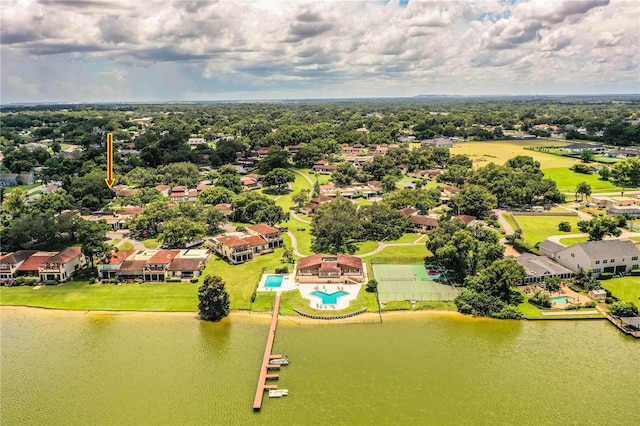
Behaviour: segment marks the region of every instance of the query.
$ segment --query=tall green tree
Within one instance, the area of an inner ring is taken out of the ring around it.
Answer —
[[[591,185],[585,181],[583,181],[578,184],[576,188],[575,195],[576,200],[578,199],[578,195],[580,195],[581,201],[586,195],[587,199],[591,194],[592,192]]]
[[[485,188],[479,185],[469,185],[456,194],[451,198],[450,205],[457,214],[463,214],[475,216],[480,218],[484,218],[489,214],[490,210],[497,207],[497,197]]]
[[[206,235],[206,225],[202,222],[198,221],[194,221],[184,217],[177,217],[161,223],[161,233],[159,237],[168,248],[184,248],[187,243],[200,240]]]
[[[271,188],[275,190],[280,194],[285,193],[288,189],[288,184],[295,181],[295,175],[290,171],[286,169],[280,168],[275,168],[270,171],[264,176],[263,183],[266,187]]]
[[[585,232],[589,234],[589,241],[595,241],[602,240],[606,235],[617,236],[621,235],[621,231],[618,227],[618,220],[609,216],[595,218],[589,221],[578,221],[578,227],[581,232]]]
[[[207,321],[219,321],[230,313],[230,304],[229,295],[226,290],[224,280],[219,276],[206,275],[202,285],[198,291],[198,298],[199,302],[198,307],[200,318]]]
[[[92,267],[93,267],[95,258],[101,259],[110,255],[113,248],[113,246],[107,242],[108,240],[106,234],[111,231],[111,227],[105,220],[93,221],[88,221],[81,219],[78,222],[78,227],[77,236],[79,241],[82,245],[82,253],[89,258]]]
[[[403,216],[396,210],[385,204],[377,203],[370,205],[366,205],[359,208],[357,214],[360,220],[363,232],[362,239],[376,241],[382,241],[398,239],[409,227],[411,223],[409,218]]]
[[[313,217],[311,233],[315,238],[312,243],[312,249],[317,253],[330,253],[334,254],[339,252],[354,253],[356,249],[355,242],[360,238],[362,231],[362,227],[359,219],[358,219],[356,206],[347,199],[340,196],[328,203],[322,204]]]
[[[231,203],[234,196],[234,192],[226,188],[214,186],[205,189],[198,194],[198,199],[202,204],[207,205],[215,205],[223,203]]]

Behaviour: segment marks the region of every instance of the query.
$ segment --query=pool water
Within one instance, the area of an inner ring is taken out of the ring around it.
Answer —
[[[283,276],[281,275],[268,275],[265,282],[265,287],[270,287],[272,288],[277,287],[281,287]]]
[[[553,297],[551,298],[551,302],[555,304],[563,304],[573,302],[574,300],[572,297],[568,296],[556,296],[558,297]]]
[[[350,294],[346,291],[340,290],[333,293],[328,293],[321,291],[315,291],[309,294],[322,298],[322,304],[336,304],[339,297],[341,297]]]

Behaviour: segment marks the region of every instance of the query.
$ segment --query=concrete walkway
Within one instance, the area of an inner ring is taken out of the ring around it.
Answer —
[[[292,217],[301,222],[308,224],[312,223],[311,222],[307,220],[300,217],[296,212],[292,210],[289,212],[291,216]]]
[[[575,210],[575,208],[573,208],[566,206],[559,205],[555,205],[555,207],[560,208],[569,212],[578,213],[578,218],[579,216],[580,220],[585,220],[589,221],[589,220],[593,219],[593,216],[587,213],[580,211]]]
[[[292,172],[300,175],[304,177],[304,178],[309,184],[312,189],[314,185],[314,182],[305,174],[296,169],[290,168],[288,170],[292,171]]]
[[[515,233],[515,231],[511,225],[506,219],[503,215],[507,213],[506,211],[502,210],[495,210],[495,214],[497,215],[498,219],[498,221],[504,229],[506,235],[510,235]]]
[[[301,254],[298,249],[298,247],[297,240],[294,234],[287,230],[287,234],[291,240],[291,245],[294,255],[300,257],[305,257],[308,255]]]

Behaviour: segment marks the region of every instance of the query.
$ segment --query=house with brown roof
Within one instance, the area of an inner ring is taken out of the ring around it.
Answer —
[[[179,255],[180,251],[178,250],[159,250],[148,259],[143,268],[143,280],[151,282],[160,282],[165,281],[167,275],[168,267],[175,257]]]
[[[226,234],[224,235],[220,235],[211,239],[214,244],[213,249],[218,255],[226,259],[233,264],[238,264],[253,260],[254,253],[250,243],[240,236],[238,235],[230,235]]]
[[[247,232],[251,235],[260,236],[267,241],[268,249],[274,249],[282,247],[283,243],[283,239],[281,231],[268,225],[264,224],[258,224],[247,227]]]
[[[15,277],[34,277],[39,278],[39,267],[46,261],[57,254],[57,252],[37,252],[25,260],[21,265],[16,268],[15,273]]]
[[[185,279],[191,279],[200,276],[205,267],[210,254],[208,250],[198,249],[193,250],[181,250],[177,256],[172,260],[167,269],[168,273],[174,277]]]
[[[324,197],[318,197],[313,199],[302,208],[301,211],[309,215],[315,213],[320,206],[321,205],[328,202],[332,201],[335,197],[326,196]]]
[[[315,164],[312,166],[312,170],[320,174],[330,174],[334,172],[337,168],[337,166],[335,165],[323,164]]]
[[[417,215],[419,212],[419,210],[413,207],[405,207],[407,208],[400,209],[399,212],[402,216],[408,216],[408,217]]]
[[[362,261],[358,257],[339,253],[336,255],[329,255],[317,254],[299,259],[295,269],[295,281],[299,283],[334,283],[357,284],[364,282],[366,278]]]
[[[65,282],[79,270],[86,266],[86,259],[80,248],[82,247],[69,247],[61,252],[49,258],[38,267],[40,281],[54,281]]]
[[[12,281],[16,277],[15,275],[18,268],[31,256],[37,252],[36,250],[20,250],[0,257],[0,283],[6,283]]]
[[[411,215],[409,217],[413,224],[414,230],[419,233],[425,233],[430,230],[437,228],[439,226],[439,222],[437,218],[432,217],[423,215]]]
[[[260,188],[261,187],[257,180],[256,179],[245,176],[244,175],[241,179],[242,188],[244,191],[255,190]]]
[[[122,265],[136,250],[113,250],[110,257],[102,260],[97,264],[98,276],[99,280],[108,279],[114,279],[116,276],[116,274]]]
[[[473,226],[477,224],[477,219],[475,216],[467,215],[457,215],[452,217],[452,219],[460,220],[464,223],[469,226]]]

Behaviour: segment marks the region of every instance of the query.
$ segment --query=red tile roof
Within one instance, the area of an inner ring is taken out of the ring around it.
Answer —
[[[0,257],[0,264],[16,264],[28,258],[37,252],[36,250],[20,250],[15,252],[7,254],[7,255]]]
[[[298,270],[313,269],[318,269],[321,271],[333,271],[333,267],[332,264],[338,267],[348,267],[352,269],[356,269],[363,270],[363,265],[361,259],[357,257],[343,254],[337,254],[337,256],[330,256],[331,260],[328,260],[329,256],[324,256],[321,254],[317,254],[302,258],[298,261],[297,268]],[[323,266],[328,265],[330,266]]]
[[[129,215],[134,215],[143,211],[145,209],[142,207],[131,207],[129,208],[123,212],[119,213],[122,215],[131,216]]]
[[[261,235],[266,235],[275,233],[279,233],[280,232],[276,229],[272,227],[265,224],[257,224],[255,225],[249,226],[248,229],[252,230],[257,233]]]
[[[412,207],[405,207],[407,208],[400,209],[399,212],[401,215],[406,216],[410,216],[419,211],[419,210]]]
[[[178,250],[161,250],[152,256],[147,262],[147,264],[168,264],[181,252]]]
[[[113,250],[111,258],[107,261],[105,258],[101,263],[104,264],[111,264],[109,265],[119,264],[123,262],[130,256],[134,253],[135,253],[135,250],[121,250],[117,251]]]
[[[337,262],[333,261],[331,262],[325,262],[321,263],[319,268],[319,272],[341,272],[341,268],[339,267]]]
[[[66,263],[77,257],[82,254],[81,247],[69,247],[64,250],[56,255],[47,260],[47,263]]]
[[[267,241],[261,236],[257,235],[255,236],[247,236],[243,238],[251,247],[255,247],[265,245],[267,244]]]
[[[174,188],[173,186],[172,192],[180,191],[185,192],[183,191],[187,191],[188,188],[185,186],[175,186]]]
[[[416,224],[420,225],[424,225],[434,227],[438,227],[439,223],[438,219],[432,217],[421,215],[417,215],[413,216],[410,216],[410,219]]]
[[[231,236],[222,236],[217,238],[218,241],[229,247],[239,247],[244,245],[248,245],[249,243],[243,239],[233,235]]]
[[[47,255],[33,255],[27,259],[24,263],[17,268],[17,271],[38,271],[39,266],[45,262],[53,256]]]
[[[342,265],[357,269],[363,270],[363,267],[362,261],[359,257],[342,254],[337,254],[337,261],[338,265],[342,266]]]
[[[298,262],[297,267],[298,270],[309,269],[316,269],[313,267],[319,266],[322,262],[322,254],[320,253],[310,256],[301,258]]]
[[[142,271],[147,262],[146,260],[126,260],[122,265],[120,268],[120,271]]]
[[[454,216],[453,219],[457,219],[463,222],[464,223],[468,224],[477,219],[475,216],[467,215],[457,215],[459,216]]]

